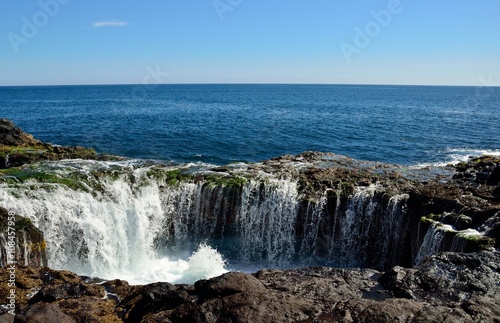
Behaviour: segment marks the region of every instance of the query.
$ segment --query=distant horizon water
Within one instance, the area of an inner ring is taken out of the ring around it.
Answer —
[[[445,164],[483,153],[500,154],[500,133],[499,128],[500,88],[478,86],[342,84],[201,84],[123,85],[60,85],[0,87],[0,116],[14,121],[16,125],[43,141],[61,145],[77,145],[95,148],[99,152],[129,157],[178,162],[200,162],[220,165],[238,161],[255,162],[286,154],[295,154],[312,150],[337,153],[355,158],[413,166]]]
[[[479,82],[467,84],[428,84],[406,83],[393,84],[391,83],[319,83],[313,82],[309,83],[305,82],[278,82],[274,83],[266,82],[182,82],[168,83],[162,83],[146,84],[146,86],[156,86],[169,85],[173,86],[178,85],[307,85],[330,86],[395,86],[434,87],[469,87],[492,88],[500,88],[500,85],[486,85]],[[138,83],[73,83],[69,84],[26,84],[0,85],[0,88],[25,87],[68,87],[75,86],[73,87],[84,86],[144,86],[144,84]]]

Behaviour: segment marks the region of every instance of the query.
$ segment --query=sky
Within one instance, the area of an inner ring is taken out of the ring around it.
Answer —
[[[341,0],[152,0],[135,1],[129,0],[3,0],[0,4],[0,86],[19,85],[204,83],[292,83],[357,84],[500,85],[500,0],[381,0],[363,1]]]

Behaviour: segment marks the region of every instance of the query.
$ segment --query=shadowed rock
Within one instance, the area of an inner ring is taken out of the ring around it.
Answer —
[[[41,141],[37,140],[30,134],[26,133],[19,128],[16,127],[13,122],[7,119],[0,118],[0,145],[9,146],[19,146],[23,147],[41,145],[42,143]]]

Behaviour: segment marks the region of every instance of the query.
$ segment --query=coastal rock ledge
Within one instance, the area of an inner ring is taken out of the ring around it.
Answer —
[[[395,267],[385,272],[368,269],[338,269],[323,267],[315,267],[292,270],[262,270],[254,274],[231,272],[212,279],[199,281],[192,285],[174,285],[167,283],[155,283],[142,286],[130,286],[126,281],[118,280],[102,282],[65,271],[58,271],[47,268],[18,267],[16,280],[17,310],[15,316],[5,313],[0,316],[0,322],[52,322],[56,319],[61,322],[297,322],[500,322],[500,256],[498,252],[481,251],[476,253],[443,253],[431,257],[414,269]],[[1,269],[2,285],[0,296],[4,300],[9,291],[6,287],[7,269]]]
[[[15,126],[13,122],[7,119],[0,118],[0,169],[21,166],[28,163],[32,163],[47,160],[75,159],[77,158],[106,160],[118,158],[107,155],[97,155],[94,149],[86,148],[77,146],[73,147],[66,147],[44,143],[36,139],[30,134],[26,133],[19,128]]]
[[[268,269],[254,273],[230,272],[215,278],[198,281],[192,285],[161,282],[136,287],[120,279],[106,281],[98,278],[84,277],[68,271],[51,269],[46,250],[52,241],[45,241],[44,234],[28,219],[10,213],[7,205],[0,205],[0,314],[0,322],[302,322],[500,322],[500,157],[482,156],[457,165],[438,169],[414,169],[402,166],[360,161],[329,153],[306,152],[295,156],[287,155],[259,163],[218,167],[208,170],[166,169],[159,165],[152,165],[144,175],[160,192],[188,183],[199,188],[199,192],[219,192],[227,212],[213,217],[215,233],[236,234],[235,213],[242,206],[237,198],[250,183],[256,186],[254,198],[266,198],[267,179],[258,179],[258,174],[266,174],[275,179],[293,180],[297,188],[297,216],[291,240],[317,259],[327,259],[336,247],[347,259],[353,251],[365,258],[358,268],[334,268],[322,266],[288,270]],[[54,185],[70,190],[103,190],[100,180],[120,177],[133,188],[141,180],[117,168],[116,174],[97,170],[82,180],[76,173],[65,177],[37,168],[46,161],[66,159],[107,159],[116,157],[102,156],[87,148],[54,146],[37,140],[4,119],[0,119],[0,180],[6,190],[13,185],[29,192]],[[9,249],[6,226],[16,227],[15,250]],[[348,210],[352,210],[354,229],[346,230],[340,227]],[[11,254],[16,258],[14,287],[10,280],[13,275]],[[349,239],[335,240],[339,233],[346,233]],[[9,308],[11,295],[15,295],[15,309]],[[396,239],[388,234],[387,227],[393,225],[393,234]],[[310,224],[316,219],[317,229],[313,232]],[[217,201],[207,200],[207,210]],[[392,255],[391,259],[381,259],[382,255]]]

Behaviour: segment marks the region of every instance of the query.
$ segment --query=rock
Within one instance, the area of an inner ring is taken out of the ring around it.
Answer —
[[[71,322],[121,322],[122,310],[120,310],[116,301],[104,297],[105,291],[101,284],[88,284],[80,277],[72,272],[55,270],[47,268],[39,268],[16,266],[16,313],[20,313],[15,321],[30,322],[34,320],[33,315],[42,317],[43,322],[53,322],[53,320],[48,320],[41,314],[49,316],[53,314],[56,320],[62,312],[67,316],[61,316],[61,321],[68,317],[72,318]],[[10,288],[7,283],[8,275],[8,269],[0,269],[0,297],[4,300],[9,294]],[[0,314],[4,311],[0,310]]]
[[[7,239],[0,239],[0,267],[5,267],[8,263],[12,263],[14,261],[25,266],[31,266],[38,267],[47,265],[46,244],[43,234],[38,228],[34,226],[32,222],[27,218],[16,215],[13,216],[9,215],[9,211],[4,208],[0,207],[0,232],[6,232],[10,222],[15,222],[14,226],[11,226],[15,235],[11,236],[13,240],[8,239],[9,235],[7,233]],[[10,246],[10,242],[14,242],[14,246]],[[15,221],[8,221],[13,217]]]
[[[125,317],[125,322],[140,322],[147,314],[160,312],[167,310],[171,310],[177,306],[185,302],[187,298],[187,293],[181,291],[177,291],[176,287],[168,283],[155,283],[147,285],[138,288],[123,299],[122,306],[126,312]]]
[[[500,212],[497,212],[495,215],[487,220],[484,225],[486,227],[485,236],[495,239],[495,248],[498,250],[500,247]]]
[[[54,304],[43,303],[39,303],[28,307],[26,311],[22,314],[16,315],[16,319],[15,322],[24,323],[45,323],[49,322],[68,323],[76,323],[77,321],[68,315],[64,314],[58,306]]]
[[[73,318],[78,322],[93,322],[116,323],[123,322],[121,314],[114,301],[97,297],[82,296],[82,297],[65,299],[61,300],[56,303],[61,309],[66,314]]]
[[[466,215],[459,215],[456,220],[455,225],[458,230],[464,230],[470,228],[472,223],[472,218]]]
[[[417,298],[414,293],[414,289],[422,282],[415,278],[415,270],[411,271],[398,266],[397,266],[387,271],[380,277],[379,281],[394,297],[399,298],[415,299]]]
[[[499,280],[500,282],[500,252],[483,251],[475,253],[443,253],[432,257],[415,269],[405,269],[398,267],[393,268],[382,275],[379,281],[385,288],[395,296],[415,299],[426,300],[432,299],[436,303],[444,306],[449,302],[457,302],[469,300],[474,295],[494,295],[500,292]]]
[[[496,166],[492,172],[489,175],[486,182],[487,185],[498,186],[500,182],[500,166]]]
[[[29,304],[40,302],[54,302],[62,299],[77,298],[84,296],[90,296],[103,297],[104,295],[102,288],[85,284],[79,282],[77,283],[69,283],[62,285],[54,286],[45,286],[41,288],[39,292],[30,299]]]
[[[33,138],[32,134],[27,134],[17,127],[16,127],[12,121],[6,119],[0,118],[0,145],[9,146],[22,146],[22,147],[39,145],[43,143],[42,142]]]
[[[478,172],[476,175],[475,181],[481,183],[481,184],[485,184],[490,175],[490,173],[488,172]]]
[[[116,301],[117,302],[121,302],[126,296],[130,294],[133,289],[128,283],[129,282],[122,280],[116,279],[114,280],[106,281],[101,284],[104,288],[108,299],[112,299]]]
[[[13,323],[15,318],[15,315],[7,313],[3,313],[5,314],[0,314],[0,323]]]
[[[16,285],[18,296],[16,322],[51,322],[55,320],[64,322],[280,322],[496,322],[500,317],[500,252],[483,251],[475,253],[444,253],[430,257],[421,265],[414,268],[394,267],[384,273],[369,269],[338,269],[323,267],[283,270],[262,270],[252,275],[238,272],[232,272],[207,280],[197,281],[194,286],[157,283],[141,286],[129,286],[125,281],[115,280],[102,283],[97,279],[79,277],[73,273],[42,268],[19,267],[16,271],[20,284]],[[117,298],[103,298],[105,288],[116,292]],[[0,313],[0,318],[12,322],[10,314]],[[24,295],[33,294],[33,290],[40,290],[29,302]],[[0,288],[0,297],[4,298],[6,294]],[[0,279],[6,275],[0,272]],[[2,281],[2,287],[7,285]]]
[[[97,155],[94,149],[77,146],[73,147],[57,146],[42,142],[33,138],[33,136],[24,132],[13,124],[10,120],[4,119],[0,119],[0,169],[16,167],[45,160],[78,159],[117,160],[124,159],[119,157],[107,155]]]
[[[238,272],[231,272],[233,273],[228,273],[210,280],[203,280],[196,282],[195,289],[201,299],[203,300],[221,297],[228,296],[244,292],[250,294],[262,294],[266,289],[262,282],[250,275]]]

